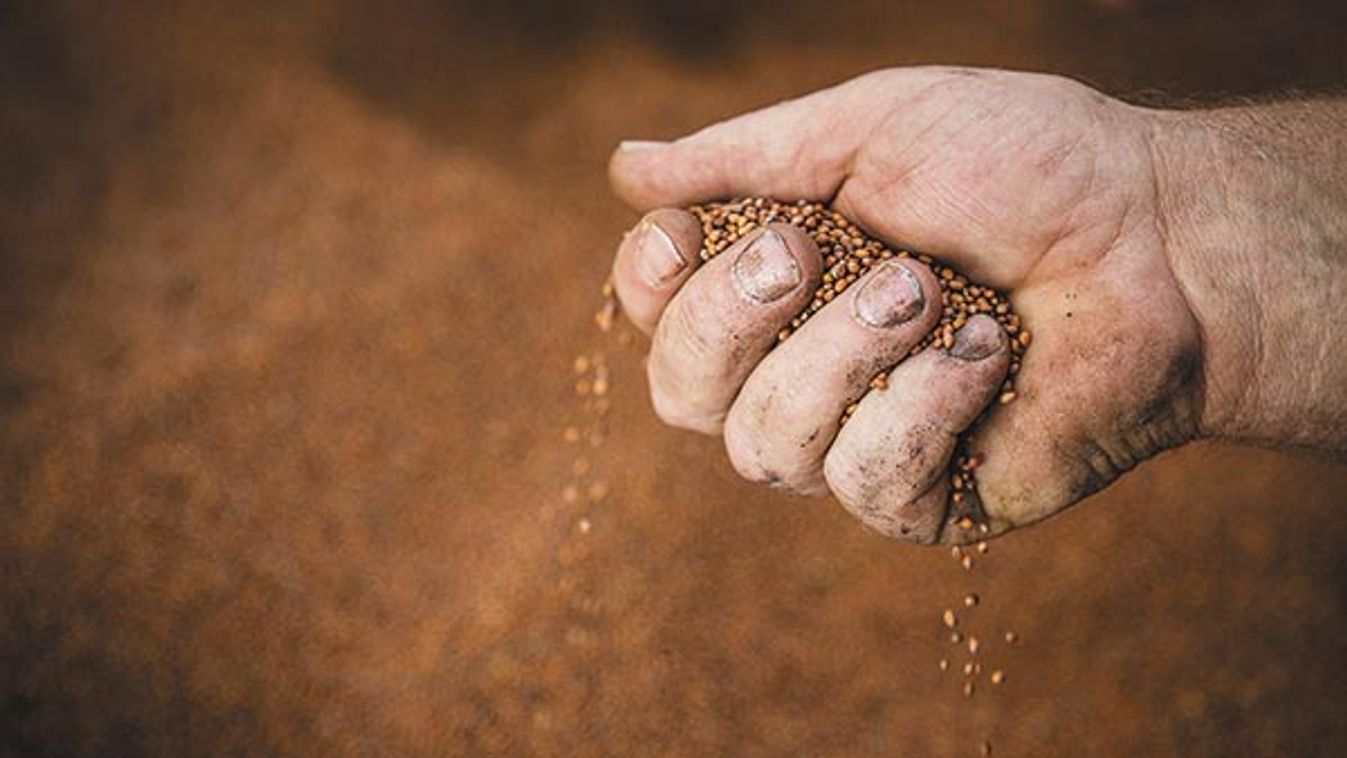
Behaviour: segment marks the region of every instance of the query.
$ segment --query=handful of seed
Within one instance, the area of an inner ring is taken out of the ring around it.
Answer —
[[[974,283],[950,267],[926,255],[893,249],[868,235],[844,216],[815,201],[782,202],[761,196],[693,206],[689,210],[701,223],[704,238],[700,258],[707,261],[762,225],[782,221],[804,229],[817,245],[823,257],[823,279],[808,307],[778,334],[778,342],[783,341],[878,262],[891,258],[913,258],[932,268],[940,284],[942,312],[938,325],[908,354],[912,356],[932,346],[947,350],[953,346],[956,332],[975,314],[983,313],[994,317],[1010,338],[1010,369],[997,399],[1000,405],[1015,400],[1014,380],[1032,337],[1006,298],[990,287]],[[952,464],[949,518],[964,529],[971,529],[982,513],[970,495],[976,491],[975,470],[981,461],[968,453],[966,440],[961,440]],[[887,375],[881,371],[870,383],[871,390],[887,389]],[[840,421],[845,424],[857,407],[858,398],[846,408]]]

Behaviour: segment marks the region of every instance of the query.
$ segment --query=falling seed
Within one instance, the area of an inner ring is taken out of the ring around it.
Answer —
[[[599,376],[594,380],[592,388],[593,392],[596,396],[602,396],[607,394],[609,387],[608,379],[604,376]]]
[[[984,758],[990,758],[992,755],[992,744],[988,741],[983,741],[981,748],[981,756]]]
[[[587,491],[587,496],[590,502],[596,503],[602,501],[607,495],[609,490],[608,486],[604,481],[592,482]]]
[[[974,664],[971,662],[964,663],[963,672],[965,676],[971,676],[974,672]]]
[[[577,501],[579,497],[579,489],[574,485],[567,485],[562,492],[562,498],[565,503],[573,503]]]
[[[1018,636],[1015,632],[1011,631],[1006,631],[1004,637],[1005,641],[1010,644],[1015,644],[1018,640]]]
[[[611,330],[616,313],[616,302],[610,299],[602,307],[599,311],[595,313],[594,319],[596,324],[602,332],[607,332]]]
[[[572,426],[565,429],[563,435],[564,440],[569,443],[574,443],[579,441],[580,437],[580,432],[578,428]]]
[[[577,526],[579,530],[582,534],[588,534],[592,528],[592,524],[588,518],[581,518],[578,523]]]
[[[576,374],[583,374],[588,371],[590,365],[588,357],[584,355],[575,357],[573,367]]]
[[[990,680],[992,684],[999,685],[1004,682],[1005,678],[1004,672],[1000,670],[994,670],[990,675]]]
[[[996,400],[1002,405],[1016,400],[1015,378],[1032,337],[1008,300],[992,288],[970,280],[948,266],[933,261],[929,256],[891,248],[868,235],[840,214],[819,203],[806,202],[784,203],[765,198],[747,198],[733,201],[695,206],[689,209],[703,227],[703,245],[698,256],[705,261],[724,252],[759,227],[774,221],[786,221],[804,229],[824,255],[822,280],[806,309],[778,331],[777,340],[783,342],[799,331],[805,323],[878,262],[892,258],[914,258],[932,267],[938,282],[942,310],[939,325],[908,351],[911,356],[932,347],[952,349],[958,332],[975,313],[991,315],[1010,338],[1010,367]],[[977,487],[975,472],[983,462],[982,456],[970,453],[966,440],[961,440],[951,463],[950,501],[962,511],[966,500],[975,498]],[[975,551],[984,555],[989,551],[985,540],[970,548],[951,547],[951,555],[967,572],[973,569]],[[606,306],[595,319],[606,330],[614,317],[613,290],[610,283],[605,292]],[[965,641],[952,608],[942,615],[953,645]],[[955,521],[969,536],[990,534],[988,526],[965,517]],[[873,391],[888,387],[888,374],[878,374],[869,382]],[[596,370],[589,392],[595,396],[604,395],[610,388],[599,389],[600,376]],[[845,423],[857,409],[854,402],[842,412],[838,423]],[[981,601],[971,593],[964,598],[965,607],[973,608]],[[967,650],[976,655],[981,643],[970,636]],[[972,697],[974,688],[971,680],[964,684],[964,697]],[[971,661],[971,670],[980,674],[982,663]],[[951,662],[941,658],[940,670],[947,670]],[[983,755],[990,755],[990,742],[983,745]]]
[[[575,391],[578,396],[588,396],[592,390],[592,384],[590,380],[583,378],[575,382]]]

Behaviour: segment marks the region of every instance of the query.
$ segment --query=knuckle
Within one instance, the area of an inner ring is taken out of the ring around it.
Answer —
[[[647,376],[652,403],[657,416],[666,424],[680,428],[707,433],[719,433],[726,411],[721,396],[725,382],[719,373],[691,370],[699,364],[674,357],[651,354]]]
[[[776,381],[761,381],[759,373],[751,377],[731,408],[725,422],[725,445],[732,464],[744,479],[776,485],[807,494],[817,493],[821,488],[821,456],[825,445],[818,443],[824,429],[811,423],[814,416],[808,404],[800,405],[800,394],[787,391]]]
[[[871,475],[867,465],[854,448],[838,443],[824,461],[824,478],[829,488],[842,505],[851,513],[864,521],[872,508],[869,503],[870,493],[865,483]]]
[[[727,454],[734,469],[744,479],[807,494],[817,492],[817,467],[810,458],[795,451],[789,439],[764,433],[764,427],[756,422],[743,422],[742,416],[731,411],[725,422],[725,444]]]
[[[777,485],[783,478],[774,456],[776,444],[764,419],[766,411],[759,395],[747,388],[732,407],[725,421],[724,440],[727,454],[733,467],[740,476],[750,481]]]
[[[934,530],[910,517],[912,500],[900,496],[891,489],[876,483],[868,461],[849,458],[836,458],[830,456],[825,465],[825,474],[829,488],[844,508],[869,529],[886,537],[908,541],[930,542]]]
[[[938,530],[938,514],[928,513],[930,504],[922,498],[928,487],[920,485],[913,477],[914,472],[904,470],[904,466],[884,451],[889,447],[851,442],[834,448],[825,461],[825,476],[829,487],[845,508],[870,529],[885,536],[907,541],[926,542],[933,540]]]
[[[709,434],[714,434],[720,431],[724,414],[707,409],[699,399],[688,392],[671,390],[652,373],[649,377],[650,394],[653,408],[657,417],[665,424],[678,428]]]
[[[770,470],[765,457],[755,414],[743,411],[740,405],[736,404],[725,419],[724,440],[727,455],[735,471],[746,480],[757,482],[771,481]]]
[[[686,298],[678,297],[658,325],[651,353],[657,355],[663,364],[677,367],[686,372],[717,374],[723,372],[725,365],[726,342],[730,339],[725,330],[727,319],[694,297],[690,301]],[[696,292],[685,292],[680,295],[695,296]]]

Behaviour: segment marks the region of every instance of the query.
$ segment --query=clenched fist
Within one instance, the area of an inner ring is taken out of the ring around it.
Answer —
[[[617,193],[646,215],[620,246],[613,269],[617,293],[634,324],[653,335],[647,371],[655,410],[669,424],[723,436],[734,468],[750,479],[816,495],[831,490],[850,511],[884,534],[924,542],[982,537],[943,527],[950,460],[958,437],[995,399],[1009,362],[1006,334],[986,315],[968,320],[951,346],[908,354],[940,318],[940,293],[930,268],[911,258],[877,265],[776,348],[777,335],[810,301],[821,277],[821,255],[807,234],[790,224],[771,224],[701,264],[702,225],[683,207],[708,200],[751,195],[822,201],[892,245],[923,251],[1008,294],[1035,338],[1017,378],[1018,402],[997,409],[976,432],[978,494],[992,534],[1042,519],[1099,489],[1147,457],[1207,434],[1342,452],[1347,446],[1347,326],[1331,294],[1346,295],[1341,132],[1334,133],[1338,163],[1304,168],[1294,140],[1263,126],[1282,106],[1227,111],[1177,112],[1137,108],[1060,77],[980,70],[923,68],[880,71],[812,95],[729,120],[674,142],[623,143],[609,167]],[[1302,329],[1292,344],[1270,344],[1314,311],[1321,325]],[[865,393],[872,375],[888,370],[889,390]],[[1304,171],[1328,174],[1315,193],[1306,192]],[[1341,119],[1341,104],[1320,104],[1318,120]],[[863,396],[849,423],[838,426],[838,409]],[[1311,284],[1319,293],[1275,289]]]

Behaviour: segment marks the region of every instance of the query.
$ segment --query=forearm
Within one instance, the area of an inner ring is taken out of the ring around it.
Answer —
[[[1321,100],[1214,110],[1158,113],[1155,146],[1162,228],[1174,272],[1203,328],[1206,390],[1203,424],[1212,435],[1273,445],[1317,448],[1341,456],[1347,451],[1347,100]]]

